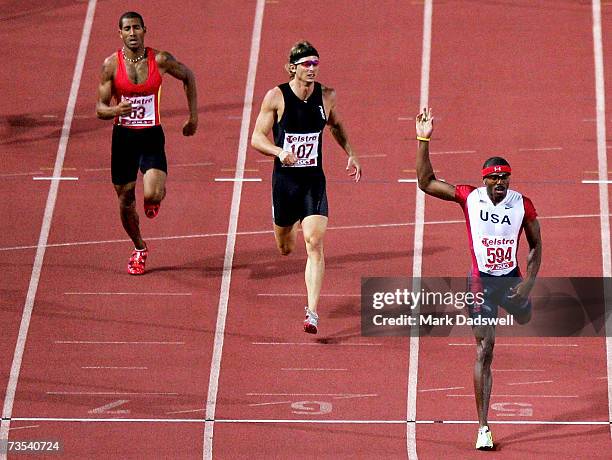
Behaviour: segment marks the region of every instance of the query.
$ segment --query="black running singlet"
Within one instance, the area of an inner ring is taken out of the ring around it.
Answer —
[[[273,130],[275,145],[296,154],[298,160],[296,164],[290,167],[284,166],[276,156],[274,168],[275,173],[293,171],[322,172],[322,142],[323,130],[327,122],[323,102],[321,83],[315,83],[313,94],[304,102],[296,96],[288,83],[278,85],[283,94],[285,106],[283,114],[280,120],[274,123]]]

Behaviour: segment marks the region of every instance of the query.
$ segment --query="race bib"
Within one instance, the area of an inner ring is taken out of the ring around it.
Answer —
[[[318,162],[319,151],[318,150],[320,133],[295,134],[289,133],[285,133],[285,137],[283,147],[283,151],[293,152],[297,157],[297,162],[292,166],[282,165],[286,167],[312,167],[317,166]]]
[[[128,115],[119,117],[119,124],[123,126],[155,126],[155,95],[148,95],[146,96],[127,97],[123,96],[121,100],[129,100],[132,105],[132,112]]]
[[[491,236],[483,236],[480,238],[483,249],[481,256],[481,261],[486,271],[493,274],[506,273],[516,267],[516,253],[517,243],[515,238]]]

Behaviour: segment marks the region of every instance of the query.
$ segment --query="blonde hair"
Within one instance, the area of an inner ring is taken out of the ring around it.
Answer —
[[[285,69],[289,75],[289,79],[292,80],[295,75],[295,63],[303,57],[310,56],[315,56],[319,57],[318,51],[314,47],[311,43],[305,40],[302,40],[295,43],[292,47],[290,51],[287,64],[285,64]]]

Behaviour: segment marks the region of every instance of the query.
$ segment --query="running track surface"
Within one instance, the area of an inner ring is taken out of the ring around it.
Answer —
[[[2,2],[0,35],[11,55],[13,78],[5,79],[0,120],[3,166],[1,173],[2,200],[0,382],[4,406],[2,425],[12,440],[61,440],[64,458],[471,458],[477,425],[470,378],[474,350],[471,338],[368,338],[360,336],[359,299],[361,276],[463,276],[468,265],[464,224],[458,206],[429,199],[420,207],[414,184],[397,181],[414,178],[413,116],[427,99],[437,117],[431,157],[440,176],[452,183],[478,183],[477,171],[487,155],[501,153],[513,164],[516,188],[532,198],[540,215],[545,249],[542,276],[609,276],[609,242],[605,245],[608,187],[581,181],[607,178],[605,132],[610,123],[596,101],[611,102],[596,84],[596,76],[611,88],[612,5],[601,4],[603,68],[596,73],[593,6],[581,1],[433,2],[431,47],[422,39],[428,2],[309,2],[307,13],[297,0],[158,3],[136,2],[131,6],[146,17],[148,45],[169,50],[197,73],[200,99],[200,129],[193,139],[179,136],[187,107],[179,83],[166,77],[162,107],[170,169],[168,196],[157,219],[141,223],[151,250],[146,277],[131,278],[124,271],[130,247],[120,226],[109,171],[110,124],[94,118],[95,93],[102,60],[120,46],[115,24],[125,5],[117,0],[96,3],[66,0],[51,2]],[[320,335],[305,337],[300,328],[305,298],[303,282],[304,247],[286,259],[275,252],[270,222],[270,162],[245,144],[264,92],[285,79],[283,65],[289,48],[299,38],[309,38],[321,52],[320,80],[338,91],[339,109],[364,168],[364,180],[356,186],[347,179],[343,154],[328,135],[324,147],[331,215],[326,241],[326,270]],[[491,417],[498,458],[607,458],[611,452],[606,344],[603,338],[497,340]],[[61,176],[79,179],[58,181],[56,192],[48,179],[62,150],[62,126],[72,92],[77,102],[63,133],[67,143]],[[415,229],[425,219],[421,251],[415,243]],[[73,84],[80,49],[83,62],[82,77]],[[260,182],[217,182],[243,176]],[[92,33],[80,48],[81,35],[90,24]],[[422,55],[431,57],[423,80]]]

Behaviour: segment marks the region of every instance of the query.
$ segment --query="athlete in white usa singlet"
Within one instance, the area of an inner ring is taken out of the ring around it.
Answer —
[[[485,161],[482,169],[483,187],[476,188],[468,185],[455,186],[436,179],[429,155],[429,145],[433,129],[431,109],[425,107],[416,119],[416,133],[418,144],[416,166],[419,187],[427,194],[448,201],[454,201],[461,205],[465,216],[472,261],[469,282],[470,289],[482,292],[484,301],[469,308],[470,317],[497,317],[497,310],[500,305],[514,316],[518,323],[525,324],[531,317],[530,291],[533,287],[541,262],[542,246],[539,224],[534,206],[528,198],[517,192],[509,189],[511,170],[509,163],[501,157],[493,157]],[[493,449],[493,439],[487,423],[488,409],[492,386],[491,366],[495,339],[495,329],[493,325],[473,326],[476,343],[476,357],[474,371],[474,389],[479,421],[479,428],[476,444],[476,449]],[[520,238],[523,230],[529,246],[526,271],[523,279],[518,266],[517,254]]]

